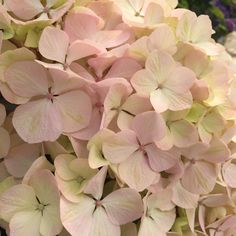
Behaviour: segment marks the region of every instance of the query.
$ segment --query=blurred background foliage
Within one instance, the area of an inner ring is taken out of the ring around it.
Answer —
[[[233,31],[236,31],[236,0],[179,0],[179,7],[189,9],[193,11],[198,15],[202,14],[206,14],[209,15],[213,23],[213,27],[216,32],[213,36],[216,40],[224,36]]]

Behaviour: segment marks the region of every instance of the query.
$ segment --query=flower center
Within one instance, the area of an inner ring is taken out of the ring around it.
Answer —
[[[96,203],[97,208],[99,206],[102,206],[102,201],[100,200],[96,200],[95,205]]]

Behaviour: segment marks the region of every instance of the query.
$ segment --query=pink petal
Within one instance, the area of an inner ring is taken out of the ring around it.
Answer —
[[[18,107],[16,109],[13,116],[13,123],[14,127],[23,140],[29,143],[38,143],[44,141],[54,141],[58,138],[62,131],[62,124],[61,120],[59,116],[59,112],[51,101],[47,99],[40,99],[42,100],[33,101]]]
[[[40,95],[46,95],[48,92],[48,85],[49,87],[46,71],[43,66],[33,61],[20,61],[22,62],[17,62],[13,64],[6,70],[5,75],[7,78],[7,82],[14,93],[15,93],[20,96],[28,97],[32,97]]]
[[[178,206],[187,209],[192,208],[196,208],[198,203],[199,196],[188,191],[182,186],[180,182],[176,182],[178,183],[173,187],[173,192],[172,201]]]
[[[201,161],[197,161],[194,164],[190,163],[186,166],[182,180],[183,187],[185,188],[192,193],[199,194],[205,194],[210,193],[213,189],[216,183],[217,174],[216,167],[212,164],[205,162]]]
[[[95,209],[95,201],[92,199],[86,196],[84,196],[79,203],[73,203],[68,201],[62,197],[60,203],[60,212],[62,223],[66,230],[72,235],[77,235],[78,233],[78,227],[79,229],[79,233],[83,236],[89,236],[91,231],[91,228],[93,224],[93,220],[92,216]]]
[[[162,22],[164,17],[164,11],[162,7],[154,2],[150,2],[145,12],[144,20],[144,24],[149,25],[155,25]]]
[[[82,58],[106,52],[100,46],[95,44],[88,41],[77,40],[73,42],[68,49],[68,51],[66,61],[69,65],[74,61],[78,60]]]
[[[107,31],[103,30],[105,31],[98,31],[91,39],[91,41],[93,41],[99,45],[103,46],[105,48],[110,48],[119,46],[124,43],[129,39],[130,35],[131,34],[127,31],[116,30],[108,31]]]
[[[226,144],[219,139],[215,137],[214,137],[211,142],[209,147],[208,150],[201,155],[203,159],[209,162],[214,163],[221,163],[227,160],[230,156],[230,151]]]
[[[170,130],[173,140],[174,145],[178,147],[182,147],[184,148],[192,145],[197,143],[198,141],[198,134],[197,130],[194,125],[189,122],[185,120],[174,121],[170,126]]]
[[[33,163],[24,176],[22,182],[24,184],[28,184],[29,181],[32,175],[36,172],[44,169],[49,169],[47,170],[53,171],[55,170],[54,166],[47,160],[45,156],[40,156],[42,157],[37,158]]]
[[[39,41],[39,51],[44,57],[48,59],[57,61],[63,64],[65,62],[65,58],[67,53],[67,51],[69,44],[69,38],[67,34],[63,31],[59,29],[54,27],[49,26],[44,29]]]
[[[52,207],[59,208],[59,200],[60,196],[56,181],[54,175],[48,170],[41,170],[32,175],[32,176],[29,182],[29,184],[34,190],[37,197],[41,203],[47,204],[51,206]],[[47,186],[47,188],[44,187]]]
[[[89,235],[94,235],[111,236],[120,236],[120,227],[116,225],[112,224],[106,212],[103,207],[99,206],[94,212],[93,217],[93,225],[92,223],[91,231]]]
[[[20,6],[19,3],[17,0],[7,0],[6,3],[7,6],[9,10],[13,12],[16,16],[24,20],[29,20],[33,18],[37,15],[43,11],[43,7],[40,1],[38,0],[22,0]]]
[[[149,165],[148,161],[141,151],[137,151],[131,155],[128,159],[120,164],[118,168],[118,171],[121,178],[129,187],[134,189],[138,191],[142,191],[146,188],[153,184],[155,180],[157,180],[158,176],[159,175],[152,171]]]
[[[72,12],[68,14],[65,20],[65,32],[69,35],[70,39],[71,43],[72,42],[78,39],[82,40],[91,38],[99,29],[101,24],[101,19],[97,16],[88,8],[85,10],[88,12],[84,12],[82,11],[86,9],[77,9],[81,11],[82,12]],[[77,22],[76,24],[73,22]]]
[[[70,168],[69,166],[72,160],[74,160],[77,158],[73,155],[69,154],[60,154],[62,155],[58,155],[55,160],[54,163],[56,170],[57,175],[64,180],[66,180],[68,181],[73,179],[77,177],[77,173],[73,172]]]
[[[27,185],[20,184],[12,187],[3,193],[0,197],[0,210],[1,216],[5,221],[9,222],[14,215],[18,212],[27,211],[34,211],[36,204],[37,206],[37,202],[33,188]]]
[[[32,211],[22,211],[15,214],[11,220],[10,223],[9,228],[10,226],[10,234],[13,236],[20,236],[18,235],[30,236],[34,235],[35,236],[41,236],[40,231],[40,223],[42,216],[40,211],[34,210],[30,210]]]
[[[92,111],[92,105],[89,97],[86,93],[82,91],[76,90],[77,91],[73,91],[65,93],[56,97],[54,97],[54,103],[60,110],[63,122],[63,131],[66,132],[75,132],[79,130],[88,126],[91,117]]]
[[[144,97],[138,94],[131,94],[133,95],[129,96],[122,106],[122,109],[118,116],[117,120],[117,124],[120,129],[122,130],[126,129],[130,129],[132,125],[132,123],[134,116],[138,114],[143,112],[152,110],[152,106],[150,102],[149,98]]]
[[[135,137],[136,139],[135,133],[129,130],[125,130],[127,131],[122,131],[118,134],[120,135],[115,135],[109,140],[104,142],[102,148],[105,158],[111,162],[116,164],[124,161],[128,158],[138,149],[138,145],[135,142]]]
[[[180,67],[176,67],[172,72],[169,77],[163,84],[164,87],[181,94],[187,92],[192,86],[195,81],[196,77],[194,73],[194,72],[187,68],[179,66]]]
[[[157,232],[158,234],[158,236],[166,236],[166,233],[162,231],[158,225],[154,220],[149,217],[144,217],[141,222],[141,223],[138,235],[141,236],[157,236]]]
[[[151,167],[154,171],[160,172],[168,169],[175,165],[178,160],[178,157],[179,155],[173,151],[163,151],[153,144],[152,144],[145,147],[145,151],[147,152],[149,163]]]
[[[41,148],[40,145],[35,145],[37,144],[32,145],[25,143],[24,144],[11,148],[10,152],[4,160],[7,169],[10,174],[17,178],[23,178],[26,173],[32,164],[40,155]]]
[[[235,175],[236,171],[236,165],[234,163],[228,162],[223,165],[223,167],[222,171],[223,177],[227,185],[232,188],[235,188],[236,184],[236,179]]]
[[[168,25],[164,24],[159,24],[148,38],[148,45],[149,49],[154,50],[166,51],[167,52],[171,54],[175,53],[176,49],[176,39],[173,31]]]
[[[133,74],[142,69],[141,65],[135,60],[131,58],[126,57],[128,58],[123,57],[125,58],[121,58],[114,62],[114,63],[109,71],[105,77],[106,78],[110,78],[119,77],[128,79],[132,77]]]
[[[155,77],[155,75],[148,70],[144,69],[145,70],[141,70],[135,73],[131,79],[131,83],[134,88],[138,94],[149,96],[151,92],[155,91],[158,87],[158,83]]]
[[[174,111],[183,110],[191,107],[192,103],[192,96],[190,92],[189,91],[185,93],[181,94],[180,94],[168,89],[162,89],[161,91],[162,95],[160,97],[160,95],[156,97],[154,95],[155,93],[153,92],[153,98],[151,95],[151,102],[154,107],[157,111],[160,110],[160,112],[165,111],[161,108],[163,107],[157,103],[162,103],[162,101],[164,102],[166,107],[164,108],[168,107],[170,110]],[[157,108],[160,107],[159,109]]]
[[[205,15],[200,15],[196,20],[193,26],[191,35],[191,39],[193,43],[208,41],[210,41],[211,37],[211,36],[213,33],[211,20],[210,20],[209,16]]]
[[[140,142],[144,145],[148,143],[158,141],[164,137],[165,135],[165,122],[161,115],[158,113],[154,111],[148,111],[137,115],[133,120],[132,125],[132,129],[135,131]]]
[[[90,179],[84,190],[84,193],[91,194],[94,198],[98,200],[101,199],[103,191],[103,189],[107,173],[107,167],[103,167],[97,174]]]
[[[165,52],[161,52],[153,51],[148,57],[146,61],[145,68],[151,72],[152,72],[155,77],[156,77],[156,81],[157,81],[159,85],[169,78],[169,75],[175,66],[175,62],[173,58],[167,53]]]
[[[10,148],[10,138],[9,134],[4,128],[0,127],[0,140],[2,140],[2,142],[0,142],[0,158],[2,158],[6,156],[7,156],[8,153]],[[4,139],[4,143],[3,141]]]
[[[109,218],[112,222],[112,223],[116,225],[120,225],[128,223],[140,218],[143,212],[143,205],[141,197],[139,193],[134,190],[128,188],[125,188],[114,191],[102,200],[103,204],[104,207]]]
[[[73,76],[73,77],[69,75],[70,74],[65,71],[64,71],[57,69],[49,69],[49,72],[53,82],[53,84],[51,88],[51,93],[57,95],[67,92],[72,90],[79,89],[83,86],[84,86],[85,82],[80,78]]]

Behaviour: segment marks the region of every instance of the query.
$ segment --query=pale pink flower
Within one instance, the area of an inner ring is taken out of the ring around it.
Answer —
[[[99,17],[89,8],[78,7],[73,9],[65,18],[65,25],[64,30],[68,35],[71,43],[77,40],[85,40],[104,49],[109,48],[117,47],[124,43],[129,39],[130,35],[129,31],[116,29],[110,30],[103,29],[106,23]],[[75,22],[80,22],[76,25]]]
[[[6,74],[10,88],[18,95],[23,95],[28,102],[17,107],[13,116],[13,124],[17,132],[24,141],[31,143],[36,143],[44,141],[54,141],[59,137],[62,132],[75,132],[85,127],[89,124],[92,108],[90,99],[84,91],[80,90],[81,86],[81,81],[76,78],[70,78],[67,73],[59,70],[51,69],[48,71],[38,63],[31,61],[16,62],[7,69]],[[51,75],[51,80],[49,79]]]
[[[185,67],[178,66],[170,55],[166,53],[162,52],[158,52],[154,51],[148,57],[145,66],[146,69],[139,71],[132,76],[131,82],[138,94],[141,94],[150,97],[150,100],[155,110],[159,112],[163,112],[169,109],[174,111],[183,110],[191,107],[192,103],[192,97],[190,89],[194,82],[195,78],[195,74],[189,69]]]
[[[215,43],[211,36],[214,32],[212,28],[212,24],[210,19],[209,16],[205,15],[200,15],[198,18],[197,16],[194,12],[188,11],[181,16],[177,24],[176,30],[176,34],[179,40],[184,43],[189,43],[198,48],[203,50],[209,55],[218,55],[222,50],[222,46],[219,46],[221,45]]]
[[[148,196],[147,196],[143,199],[145,208],[145,211],[143,216],[141,220],[141,223],[139,231],[138,236],[157,236],[155,235],[161,236],[165,236],[166,234],[170,229],[174,223],[176,217],[175,206],[171,201],[171,196],[169,191],[168,190],[156,194],[152,194]]]
[[[51,26],[47,26],[43,31],[39,41],[39,52],[46,58],[58,62],[63,65],[57,66],[62,69],[66,69],[70,66],[72,62],[80,59],[86,57],[103,52],[105,51],[92,43],[87,41],[77,40],[72,43],[70,43],[69,37],[66,32],[60,29]],[[52,67],[56,67],[53,63],[52,65],[46,65]],[[57,39],[60,38],[60,40]]]
[[[19,6],[19,1],[15,0],[6,0],[6,5],[9,11],[22,20],[26,21],[31,20],[35,18],[46,19],[52,19],[52,22],[56,21],[66,13],[72,5],[73,4],[73,0],[68,0],[60,4],[59,5],[57,0],[46,0],[46,2],[44,6],[40,0],[23,0]]]
[[[161,140],[165,133],[165,125],[164,121],[160,115],[154,111],[149,111],[137,115],[133,120],[130,130],[124,130],[114,135],[112,139],[104,142],[102,145],[103,154],[107,160],[114,164],[118,164],[118,173],[121,179],[129,186],[139,191],[143,190],[159,179],[159,172],[169,168],[177,162],[178,158],[178,153],[173,150],[166,152],[161,150],[155,145],[155,141]],[[145,175],[145,178],[141,177]]]
[[[96,235],[111,236],[109,235],[120,236],[120,225],[126,224],[135,220],[139,218],[142,214],[143,210],[143,206],[141,198],[139,194],[134,190],[127,188],[119,189],[112,192],[102,199],[103,187],[106,176],[106,172],[103,173],[99,172],[95,177],[93,181],[90,185],[86,190],[86,193],[91,194],[92,197],[86,195],[82,195],[80,201],[76,203],[70,202],[62,197],[60,206],[61,210],[61,215],[62,223],[69,233],[73,236],[78,234],[78,227],[80,230],[80,236],[91,236]],[[102,224],[105,227],[101,227]]]
[[[222,141],[215,137],[214,137],[208,145],[201,143],[199,143],[183,151],[182,155],[189,160],[185,163],[185,169],[184,174],[181,181],[184,187],[189,191],[193,193],[200,194],[206,194],[212,191],[215,185],[219,170],[217,164],[222,163],[228,159],[230,155],[230,152],[228,148]]]
[[[76,158],[75,156],[68,154],[62,154],[58,156],[57,156],[55,160],[55,170],[56,168],[55,174],[58,185],[58,187],[65,198],[69,200],[74,202],[79,201],[81,193],[83,193],[84,190],[90,179],[98,172],[97,169],[92,169],[90,168],[88,163],[88,159],[84,158]]]
[[[0,213],[2,218],[7,222],[9,222],[10,232],[11,236],[16,236],[20,235],[31,236],[33,235],[38,236],[42,235],[45,236],[53,236],[61,232],[62,228],[60,219],[59,204],[59,197],[60,197],[56,182],[52,174],[47,170],[42,170],[35,173],[31,178],[28,185],[24,184],[16,185],[10,188],[6,191],[0,196]]]

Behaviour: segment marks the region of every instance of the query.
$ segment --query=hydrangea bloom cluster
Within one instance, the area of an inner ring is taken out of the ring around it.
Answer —
[[[176,9],[178,0],[3,0],[0,9],[0,40],[1,44],[0,65],[0,92],[6,101],[17,106],[12,113],[6,111],[4,105],[0,105],[0,224],[10,236],[143,236],[229,236],[236,235],[236,64],[224,48],[212,39],[213,30],[209,16],[197,14],[185,9]]]

